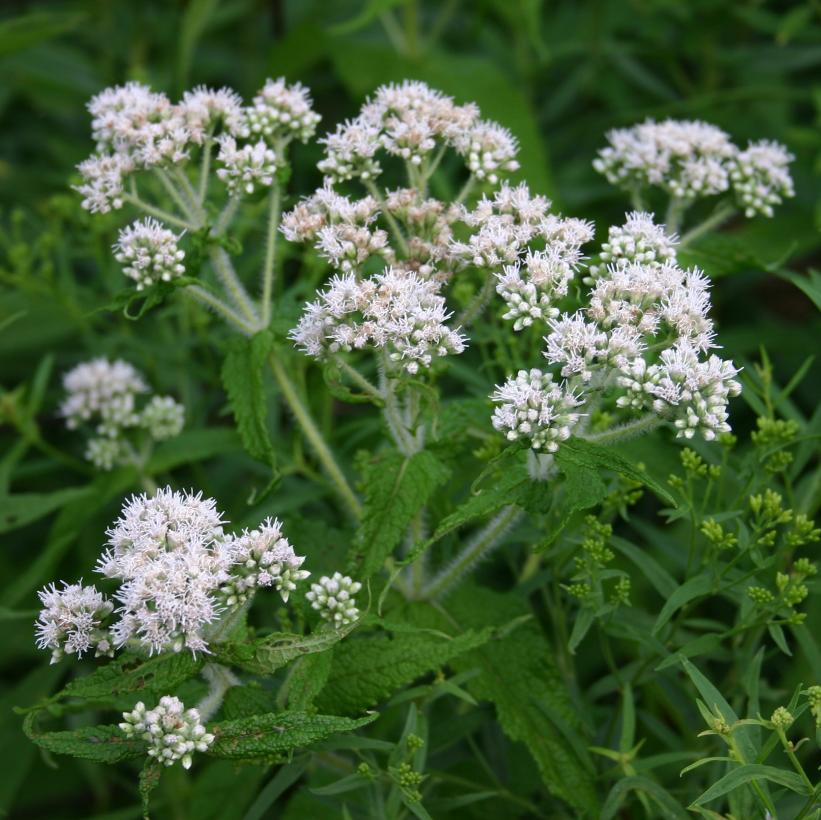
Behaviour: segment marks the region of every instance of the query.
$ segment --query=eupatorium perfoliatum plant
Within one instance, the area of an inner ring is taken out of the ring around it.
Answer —
[[[723,355],[711,308],[711,272],[693,265],[693,248],[730,220],[768,217],[793,191],[788,150],[766,139],[739,148],[723,130],[702,121],[650,121],[610,132],[592,167],[630,197],[629,211],[609,228],[556,212],[547,198],[529,188],[514,135],[472,105],[413,81],[378,88],[356,115],[320,137],[319,188],[294,191],[288,156],[315,137],[319,122],[306,87],[268,79],[249,105],[230,89],[194,88],[177,101],[136,82],[104,90],[89,102],[95,151],[80,167],[76,188],[86,211],[125,216],[111,251],[127,282],[117,307],[133,320],[160,304],[185,300],[206,311],[223,358],[221,377],[242,448],[266,469],[268,487],[249,480],[247,496],[295,510],[278,485],[285,448],[271,433],[270,387],[293,425],[293,473],[320,487],[321,501],[296,522],[232,511],[250,526],[233,525],[204,488],[180,487],[158,453],[183,431],[186,412],[174,397],[153,395],[145,377],[128,361],[94,358],[67,371],[59,414],[70,428],[87,429],[85,456],[99,471],[129,468],[134,490],[105,534],[98,563],[41,591],[35,641],[57,664],[74,655],[97,667],[26,711],[25,732],[43,749],[97,762],[143,761],[138,785],[145,809],[164,766],[207,767],[209,757],[278,768],[271,800],[302,778],[315,799],[350,817],[474,817],[473,804],[498,817],[686,817],[686,807],[710,817],[817,817],[812,754],[821,714],[821,689],[813,682],[790,693],[765,686],[766,666],[814,643],[802,620],[815,577],[811,430],[777,385],[767,356],[745,370]],[[748,442],[731,433],[732,399],[743,391],[758,423]],[[63,718],[71,728],[46,730],[42,723]],[[78,713],[103,715],[104,723],[78,722]],[[577,663],[592,652],[594,678]],[[689,742],[676,744],[675,721]]]

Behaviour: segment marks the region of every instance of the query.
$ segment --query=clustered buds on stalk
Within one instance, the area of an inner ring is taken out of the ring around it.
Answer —
[[[276,520],[267,519],[256,529],[234,534],[224,531],[224,520],[213,499],[163,488],[151,496],[136,495],[125,503],[120,517],[107,532],[107,546],[95,568],[102,576],[119,584],[111,602],[94,588],[75,584],[58,589],[51,585],[39,594],[44,607],[37,621],[38,646],[52,650],[53,662],[68,654],[81,655],[93,648],[99,656],[127,646],[148,654],[183,651],[209,652],[208,643],[222,618],[249,600],[258,588],[274,587],[284,601],[310,573],[300,568],[305,559],[295,553]],[[328,618],[336,625],[347,625],[359,615],[351,596],[361,587],[347,578],[344,588],[349,596],[338,599],[347,602],[342,611],[346,619]]]
[[[629,128],[611,130],[607,136],[609,145],[601,150],[593,166],[613,184],[632,192],[648,187],[660,187],[682,202],[689,203],[698,198],[721,194],[731,189],[748,218],[760,214],[772,216],[773,206],[794,195],[793,184],[787,168],[793,157],[782,145],[767,141],[750,143],[745,151],[740,150],[720,128],[700,121],[680,121],[668,119],[662,122],[647,121]]]
[[[666,236],[649,214],[631,213],[623,227],[611,228],[597,265],[591,266],[586,305],[574,313],[564,313],[547,321],[545,357],[565,380],[560,386],[540,370],[523,371],[496,390],[493,399],[498,405],[492,423],[512,440],[527,438],[535,450],[546,446],[551,451],[574,430],[582,433],[587,406],[609,402],[609,409],[648,412],[672,423],[679,436],[690,438],[698,431],[708,440],[729,429],[726,401],[740,392],[736,367],[707,352],[713,347],[714,330],[709,317],[709,283],[699,269],[682,270],[675,257],[675,238]]]
[[[149,389],[142,375],[131,365],[121,360],[110,361],[104,358],[97,358],[77,366],[64,375],[63,384],[67,395],[60,408],[60,415],[65,418],[67,427],[73,430],[85,424],[93,426],[94,434],[87,442],[86,458],[101,470],[110,470],[117,465],[134,464],[140,461],[140,430],[155,442],[179,436],[184,424],[184,407],[169,396],[153,396],[138,410],[138,397],[147,393]]]
[[[138,291],[160,282],[169,282],[183,274],[186,269],[182,263],[185,253],[178,246],[179,237],[155,219],[147,218],[136,222],[121,231],[114,247],[116,260],[122,264],[124,274],[135,281]]]
[[[201,720],[198,710],[193,708],[186,710],[182,700],[173,696],[163,696],[156,708],[148,710],[142,701],[138,702],[132,711],[123,713],[123,722],[118,725],[127,737],[133,737],[149,742],[148,756],[165,766],[172,766],[178,759],[186,770],[192,766],[192,756],[195,751],[205,752],[214,741],[216,736],[207,732]]]
[[[336,572],[331,577],[322,576],[318,583],[313,583],[306,597],[311,603],[313,608],[318,611],[322,618],[331,622],[338,628],[347,626],[355,622],[360,614],[353,596],[361,590],[362,584],[354,581],[349,577]]]

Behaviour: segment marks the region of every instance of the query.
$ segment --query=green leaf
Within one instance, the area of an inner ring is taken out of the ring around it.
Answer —
[[[433,634],[428,630],[402,632],[389,636],[383,633],[348,641],[336,647],[328,681],[316,699],[318,709],[349,714],[356,713],[383,701],[424,674],[435,671],[458,656],[487,642],[493,634],[493,629],[488,627],[478,631],[470,630],[451,638]]]
[[[273,467],[276,459],[268,428],[268,410],[263,373],[267,358],[273,346],[273,336],[267,332],[261,332],[250,338],[238,337],[232,341],[222,367],[222,379],[244,448],[254,458]]]
[[[205,658],[202,654],[195,658],[187,653],[161,655],[147,659],[127,658],[114,661],[83,677],[74,679],[50,700],[54,702],[72,698],[94,701],[105,701],[136,693],[149,693],[159,696],[170,693],[182,683],[197,674],[205,663]]]
[[[663,485],[646,472],[633,464],[612,447],[605,446],[577,438],[572,438],[562,444],[557,454],[557,462],[561,461],[565,464],[571,463],[599,471],[605,469],[613,471],[642,484],[671,506],[676,508],[677,504],[675,499]]]
[[[352,564],[359,578],[367,578],[380,569],[385,560],[402,540],[414,517],[432,497],[435,490],[446,482],[450,476],[450,470],[431,453],[423,450],[408,458],[395,451],[380,453],[368,462],[363,471],[362,481],[364,498],[363,515],[352,558]]]
[[[731,792],[747,783],[756,782],[762,779],[767,780],[802,795],[808,796],[812,793],[798,774],[771,766],[760,764],[745,764],[737,767],[722,777],[702,794],[692,803],[693,807],[701,805]]]
[[[609,820],[617,816],[627,794],[632,791],[643,793],[655,803],[659,810],[653,817],[675,820],[686,820],[689,816],[680,805],[662,786],[646,777],[640,776],[632,776],[620,779],[610,791],[601,811],[601,820]]]
[[[195,430],[186,430],[173,439],[159,443],[151,457],[147,468],[150,474],[166,472],[184,465],[197,463],[217,456],[236,452],[242,445],[235,430],[225,427],[215,427]]]
[[[309,635],[303,635],[288,633],[273,633],[255,641],[238,643],[229,642],[213,646],[214,659],[227,665],[235,666],[258,675],[268,675],[299,657],[304,655],[323,652],[330,648],[353,630],[357,624],[355,623],[341,629],[337,629],[327,623]]]
[[[49,493],[18,493],[0,497],[0,533],[8,532],[34,522],[71,503],[92,495],[94,491],[93,485],[84,487],[68,488]]]
[[[159,762],[152,758],[147,758],[139,774],[138,792],[141,798],[143,814],[147,819],[149,815],[150,796],[159,784],[162,773],[163,767]]]
[[[312,706],[314,701],[327,682],[331,671],[333,651],[324,652],[302,656],[295,662],[290,672],[285,689],[288,707],[297,710],[305,710]]]
[[[670,619],[677,610],[694,599],[702,597],[710,592],[713,586],[712,576],[708,573],[704,573],[688,580],[677,588],[668,598],[657,618],[651,634],[656,635]]]
[[[265,758],[289,752],[324,739],[336,733],[353,731],[376,720],[378,715],[374,713],[358,719],[328,715],[289,711],[281,713],[271,713],[217,723],[208,728],[215,736],[214,743],[208,748],[208,754],[218,758],[237,759]]]
[[[610,539],[610,544],[635,564],[661,596],[666,599],[676,590],[677,584],[674,578],[664,569],[658,563],[649,552],[619,537],[615,536]]]
[[[585,815],[598,816],[598,806],[592,761],[586,747],[590,741],[582,734],[578,710],[556,665],[552,648],[536,624],[529,622],[520,626],[513,637],[488,643],[479,649],[461,656],[454,665],[460,670],[478,669],[480,673],[467,682],[467,689],[478,699],[494,703],[500,725],[507,736],[526,744],[549,791]],[[461,623],[476,627],[488,623],[495,623],[526,614],[528,610],[519,599],[474,586],[465,585],[447,601],[448,612]]]
[[[74,14],[39,12],[13,17],[0,22],[0,57],[5,57],[16,52],[23,51],[78,27],[83,20],[83,15]]]
[[[273,692],[264,688],[255,681],[250,684],[230,687],[226,693],[221,708],[221,716],[227,720],[233,720],[250,717],[256,714],[271,712],[276,709],[276,698]]]
[[[812,300],[818,310],[821,310],[821,273],[814,269],[809,269],[806,276],[786,270],[778,272],[778,276],[790,282],[802,291],[806,296]]]
[[[26,735],[40,747],[52,753],[70,756],[99,763],[113,763],[146,755],[147,745],[145,741],[127,738],[116,725],[103,725],[67,731],[47,732],[39,732],[36,727],[37,713],[33,712],[26,716],[23,727]]]

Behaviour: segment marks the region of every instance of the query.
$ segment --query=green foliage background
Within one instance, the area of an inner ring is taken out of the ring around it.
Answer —
[[[76,164],[92,150],[85,101],[104,87],[137,78],[175,96],[194,84],[229,85],[249,99],[267,75],[302,81],[311,89],[325,128],[355,114],[365,96],[383,82],[415,77],[481,109],[519,136],[522,177],[567,215],[594,219],[601,232],[622,220],[625,200],[590,167],[607,130],[649,117],[701,118],[725,128],[739,145],[764,136],[785,143],[795,155],[796,195],[770,219],[749,220],[692,251],[687,261],[702,265],[714,280],[714,311],[725,356],[751,371],[763,345],[783,386],[806,361],[821,340],[821,280],[805,277],[821,251],[818,165],[821,152],[821,21],[816,3],[643,0],[543,2],[532,0],[458,2],[191,0],[67,0],[2,4],[0,22],[0,362],[3,393],[0,397],[0,617],[3,639],[0,643],[0,810],[19,818],[137,818],[141,810],[123,773],[60,757],[58,767],[24,738],[12,705],[26,705],[56,689],[67,673],[64,667],[47,667],[31,640],[37,589],[57,576],[72,580],[95,560],[104,530],[134,479],[122,471],[96,479],[87,467],[52,451],[74,452],[77,446],[55,415],[61,371],[93,355],[123,356],[141,369],[159,392],[171,392],[188,407],[187,434],[157,452],[158,471],[172,471],[177,486],[193,486],[218,499],[239,526],[258,522],[266,514],[280,515],[323,569],[342,563],[351,535],[321,486],[299,474],[304,454],[273,394],[268,397],[269,426],[282,478],[275,492],[265,496],[271,470],[241,452],[219,376],[225,333],[182,306],[164,306],[135,323],[104,309],[124,287],[109,248],[118,215],[90,218],[68,187]],[[159,793],[161,817],[339,817],[338,804],[296,793],[281,812],[262,798],[275,770],[220,761],[192,780],[173,770]],[[378,421],[372,412],[334,404],[317,373],[305,366],[304,383],[341,459],[350,467],[358,450],[378,441]],[[511,794],[528,795],[539,777],[521,744],[513,744],[490,722],[482,741],[498,755],[488,761]],[[779,411],[818,427],[819,369],[814,362]],[[438,817],[566,816],[561,808],[494,802],[442,810]],[[499,375],[466,365],[453,369],[444,391],[483,399]],[[308,192],[319,184],[317,145],[296,148],[291,190]],[[543,767],[567,750],[566,739],[534,709],[544,748],[531,750]],[[279,322],[289,328],[298,303],[312,292],[320,273],[308,259],[304,282],[296,279]],[[649,446],[634,452],[662,479],[678,464],[675,449]],[[774,685],[785,691],[815,678],[805,655],[795,655]],[[576,660],[582,687],[601,677],[603,662],[594,646]],[[733,427],[743,436],[757,413],[738,398],[733,405]],[[546,672],[534,665],[520,695],[548,689]],[[351,715],[390,692],[373,692],[342,706]],[[821,618],[817,596],[809,601],[808,632],[818,634]],[[558,699],[550,708],[573,726],[574,706]],[[482,662],[505,667],[505,649],[498,645]],[[449,661],[432,647],[422,673]],[[390,7],[400,30],[385,29],[378,18]],[[483,682],[468,691],[499,702]],[[431,733],[451,730],[445,711]],[[639,511],[651,520],[656,508],[647,500]],[[502,557],[486,577],[507,571]],[[540,636],[526,633],[516,640],[539,642]]]

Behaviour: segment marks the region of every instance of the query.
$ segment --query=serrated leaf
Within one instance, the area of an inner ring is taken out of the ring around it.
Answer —
[[[306,746],[340,732],[350,732],[375,720],[379,715],[372,714],[356,719],[345,717],[289,711],[281,713],[271,713],[234,720],[225,721],[209,726],[209,730],[215,735],[214,743],[208,748],[208,754],[218,758],[237,759],[266,758],[288,752]]]
[[[466,684],[468,691],[478,699],[492,702],[496,707],[499,723],[507,736],[527,746],[548,789],[577,810],[591,816],[598,816],[598,799],[596,795],[593,764],[587,750],[588,740],[582,733],[578,713],[554,660],[552,648],[534,622],[528,622],[519,627],[514,636],[506,640],[492,641],[479,649],[461,656],[454,664],[458,670],[479,669],[480,674],[471,678]],[[514,618],[527,612],[527,607],[517,598],[474,586],[464,586],[448,600],[447,609],[460,623],[476,627],[480,624]]]
[[[423,450],[408,458],[395,451],[380,453],[368,462],[363,471],[363,514],[351,561],[353,569],[361,579],[369,577],[381,568],[385,560],[402,540],[415,515],[425,506],[437,488],[444,484],[450,476],[450,470],[430,452]]]
[[[267,332],[261,332],[249,338],[237,337],[232,341],[222,367],[222,379],[244,448],[254,458],[272,467],[275,462],[275,454],[268,430],[268,412],[263,375],[265,364],[273,345],[273,336]]]
[[[103,725],[72,730],[51,732],[39,732],[36,727],[37,713],[33,712],[26,716],[23,726],[25,734],[40,747],[52,753],[70,756],[98,763],[115,763],[128,759],[139,757],[146,754],[147,746],[145,741],[127,738],[117,725]]]
[[[263,688],[258,684],[252,683],[250,684],[230,687],[226,692],[221,709],[222,717],[226,720],[235,720],[252,716],[256,714],[271,712],[276,709],[276,698],[273,692]]]
[[[257,640],[248,642],[218,644],[212,647],[214,659],[227,665],[238,667],[258,675],[268,675],[301,656],[325,651],[338,642],[356,627],[355,623],[341,629],[337,629],[330,625],[324,625],[309,635],[302,635],[290,633],[273,633]]]
[[[333,650],[304,656],[296,661],[287,680],[287,702],[290,709],[304,710],[312,706],[317,696],[326,684],[331,671]]]
[[[573,463],[580,466],[596,470],[606,469],[620,474],[634,481],[641,483],[672,507],[676,507],[677,503],[675,499],[666,488],[645,471],[640,469],[612,448],[577,438],[573,438],[563,443],[557,454],[557,462],[567,464]]]
[[[205,663],[205,658],[202,654],[195,658],[187,653],[159,655],[148,659],[125,658],[112,662],[90,674],[72,681],[49,700],[55,702],[70,698],[77,698],[93,701],[104,701],[135,693],[149,693],[159,696],[170,693],[182,683],[197,674]]]
[[[492,637],[493,629],[488,627],[477,631],[470,630],[451,638],[431,634],[429,630],[399,633],[389,636],[383,633],[345,642],[336,648],[328,681],[316,699],[318,709],[350,714],[357,713],[386,699],[403,687],[423,675],[438,669],[459,655],[485,643]]]

